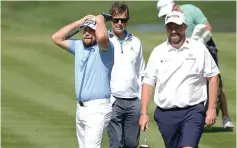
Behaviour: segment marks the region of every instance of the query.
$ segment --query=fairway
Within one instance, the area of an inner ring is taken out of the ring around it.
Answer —
[[[1,99],[2,119],[2,148],[77,148],[77,142],[75,128],[75,119],[76,103],[74,87],[74,57],[54,44],[51,39],[52,34],[60,27],[69,23],[68,20],[54,26],[51,23],[45,24],[44,21],[56,18],[56,15],[44,18],[47,14],[46,10],[50,9],[50,1],[48,7],[36,7],[35,11],[28,9],[20,8],[15,11],[9,11],[5,6],[3,10],[1,42],[2,74],[2,95]],[[219,56],[220,70],[222,74],[225,89],[227,96],[229,114],[234,124],[236,123],[236,34],[231,32],[227,33],[214,33],[214,39],[219,50],[218,54]],[[236,148],[236,131],[226,131],[222,129],[221,113],[216,124],[211,128],[204,131],[199,147],[202,148]],[[141,32],[131,27],[130,31],[140,38],[143,45],[143,50],[146,62],[153,48],[164,41],[166,37],[165,33],[151,32]],[[153,114],[155,107],[153,98],[149,105],[150,124],[147,133],[147,137],[148,143],[151,148],[164,148],[163,141],[155,123],[153,119]],[[102,148],[108,148],[108,138],[105,134]],[[143,142],[143,134],[141,134],[141,142]],[[75,20],[76,16],[70,19]],[[55,14],[60,11],[55,10]],[[67,18],[65,14],[63,18]]]

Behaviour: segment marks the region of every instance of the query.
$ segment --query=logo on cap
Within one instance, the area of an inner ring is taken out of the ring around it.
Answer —
[[[96,25],[96,22],[93,20],[86,20],[83,25],[87,26],[91,24],[92,25]]]

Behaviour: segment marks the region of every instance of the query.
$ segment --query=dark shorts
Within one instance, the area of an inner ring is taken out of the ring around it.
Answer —
[[[193,148],[198,148],[198,144],[200,140],[202,134],[205,121],[205,112],[206,114],[205,108],[203,104],[199,104],[197,105],[184,108],[164,109],[157,107],[154,113],[154,119],[157,123],[159,129],[164,141],[166,148],[179,148],[185,146],[189,146]]]

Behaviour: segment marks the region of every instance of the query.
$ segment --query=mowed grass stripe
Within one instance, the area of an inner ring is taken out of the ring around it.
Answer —
[[[3,148],[24,148],[28,147],[33,148],[41,148],[44,146],[39,144],[40,143],[35,143],[31,141],[28,140],[30,139],[26,136],[21,135],[17,132],[15,131],[11,131],[14,129],[2,126],[1,132],[2,136],[2,140],[1,138],[2,144],[1,143],[2,147]]]
[[[75,93],[74,84],[72,84],[72,79],[71,81],[67,81],[64,79],[60,78],[56,75],[51,74],[41,70],[37,67],[28,62],[25,62],[21,60],[14,58],[6,56],[4,56],[4,63],[2,64],[4,68],[5,69],[12,72],[12,73],[16,73],[20,76],[25,77],[27,77],[27,80],[38,84],[39,85],[43,87],[49,91],[51,91],[54,93],[56,93],[63,94],[72,98],[75,97]],[[68,76],[70,74],[65,74],[65,76]]]
[[[71,130],[69,129],[74,129],[74,127],[69,127],[73,124],[76,124],[74,123],[75,119],[75,116],[73,115],[68,114],[68,111],[73,106],[68,105],[68,109],[68,110],[65,111],[59,111],[54,109],[49,106],[42,105],[35,101],[30,98],[28,98],[21,94],[10,91],[6,89],[2,89],[4,90],[3,96],[4,94],[4,99],[3,97],[4,102],[2,105],[5,109],[3,112],[3,116],[4,118],[8,118],[11,116],[5,116],[7,115],[9,110],[15,111],[15,113],[21,112],[24,113],[28,114],[27,117],[23,116],[17,116],[17,114],[16,114],[12,116],[19,119],[22,118],[26,120],[29,119],[33,119],[32,121],[42,120],[46,123],[51,123],[49,124],[55,125],[54,128],[58,128],[62,126],[66,126],[61,129],[66,129]],[[15,126],[14,124],[10,124],[10,122],[6,120],[3,121],[4,125],[4,126],[8,127]],[[62,122],[62,117],[66,121]],[[16,101],[12,101],[13,100],[14,100]]]
[[[46,73],[57,76],[58,78],[63,79],[68,82],[72,82],[73,85],[74,75],[74,63],[70,64],[67,64],[62,61],[64,60],[60,60],[53,56],[54,55],[49,55],[39,52],[36,50],[31,50],[24,48],[19,47],[17,50],[3,50],[5,51],[1,54],[4,56],[10,57],[21,61],[25,63],[30,63],[34,66],[38,68],[40,70],[45,72]],[[3,64],[5,62],[4,60]],[[31,56],[26,56],[29,55]]]
[[[21,135],[26,136],[31,141],[40,145],[44,145],[44,147],[57,147],[71,145],[75,145],[76,141],[75,140],[75,117],[72,115],[68,115],[67,110],[66,112],[54,110],[48,106],[44,106],[35,101],[25,97],[18,93],[14,93],[5,89],[4,90],[4,103],[2,106],[4,110],[2,118],[4,119],[2,124],[4,127],[11,128],[12,132],[15,132]],[[11,101],[15,99],[15,101]]]
[[[59,47],[54,44],[50,38],[50,40],[40,39],[43,37],[39,37],[37,36],[33,38],[29,38],[22,36],[24,37],[19,38],[16,37],[15,41],[13,43],[10,41],[5,39],[4,42],[3,47],[3,51],[5,51],[6,47],[5,45],[10,46],[12,46],[11,50],[18,51],[20,52],[19,48],[23,48],[27,50],[36,50],[36,51],[41,53],[44,55],[50,55],[51,57],[56,59],[66,64],[74,64],[74,56],[70,54],[66,51]]]
[[[3,76],[6,76],[3,83],[2,88],[13,92],[18,94],[22,96],[24,96],[24,98],[33,100],[38,103],[52,108],[59,111],[63,111],[68,113],[68,115],[75,115],[76,99],[69,96],[67,96],[59,92],[57,93],[53,92],[49,90],[43,86],[39,85],[36,83],[29,81],[28,82],[27,76],[23,77],[17,74],[7,70],[3,69],[2,70]],[[74,104],[74,108],[69,108]]]
[[[220,129],[209,133],[207,133],[207,132],[203,134],[201,141],[201,143],[204,143],[206,147],[206,145],[208,145],[212,148],[233,148],[237,147],[235,146],[236,140],[235,142],[236,137],[235,139],[235,135],[234,133],[236,132],[226,132],[222,130],[219,128]]]
[[[69,128],[73,125],[67,126],[66,125],[64,129],[63,126],[61,126],[57,127],[57,125],[52,123],[47,122],[42,118],[37,118],[37,116],[34,118],[27,113],[22,113],[21,111],[17,110],[11,110],[11,108],[5,109],[3,106],[3,109],[7,111],[6,116],[11,116],[10,120],[9,117],[7,120],[8,122],[2,125],[3,127],[7,124],[11,124],[15,126],[8,127],[14,132],[20,135],[25,137],[31,142],[37,145],[44,145],[41,147],[48,148],[55,148],[74,147],[76,146],[75,131],[76,130],[72,130]],[[61,122],[65,123],[66,122],[65,117],[60,116],[58,113],[58,117],[62,117]],[[26,117],[24,118],[16,118],[16,116],[14,116],[14,114],[21,117]],[[24,108],[25,111],[28,108]],[[32,110],[31,110],[27,112],[32,112]]]

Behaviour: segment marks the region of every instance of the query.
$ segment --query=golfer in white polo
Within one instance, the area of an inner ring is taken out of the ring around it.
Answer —
[[[218,74],[220,73],[216,64],[205,45],[202,43],[186,37],[185,32],[187,27],[183,13],[174,11],[165,16],[165,27],[167,31],[167,35],[168,39],[153,50],[149,58],[143,81],[142,94],[142,102],[140,122],[141,130],[148,128],[149,119],[148,112],[148,104],[152,94],[152,88],[156,85],[154,97],[154,101],[157,106],[154,115],[154,120],[156,121],[165,143],[166,148],[197,148],[201,136],[203,131],[204,124],[210,126],[214,124],[216,120],[216,108],[219,79]],[[209,82],[209,103],[207,113],[204,105],[207,100],[207,79]]]

